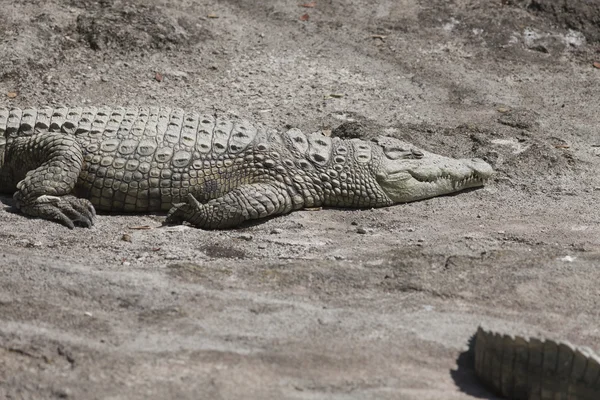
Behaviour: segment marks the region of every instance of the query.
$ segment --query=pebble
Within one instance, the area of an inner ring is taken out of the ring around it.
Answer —
[[[167,260],[176,260],[180,258],[178,255],[172,254],[167,254],[163,257]]]
[[[283,232],[282,229],[277,228],[270,230],[270,234],[281,234]]]
[[[250,235],[244,235],[246,234],[238,236],[238,240],[239,239],[247,241],[250,241],[254,238]]]
[[[38,241],[36,242],[32,242],[31,240],[27,239],[23,239],[18,242],[23,246],[29,248],[37,247],[41,247],[42,245],[42,243]]]
[[[360,234],[366,234],[367,232],[367,230],[366,229],[362,227],[358,227],[356,230],[357,233]]]
[[[121,240],[123,241],[132,242],[132,238],[130,234],[125,233],[125,234],[122,235]]]

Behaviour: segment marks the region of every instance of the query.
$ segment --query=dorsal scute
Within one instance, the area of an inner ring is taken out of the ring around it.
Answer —
[[[122,107],[115,107],[110,111],[110,115],[107,122],[105,129],[103,133],[103,138],[112,138],[117,136],[118,130],[124,117],[125,113],[125,109]]]
[[[18,108],[14,108],[9,111],[6,126],[6,134],[5,134],[7,138],[13,138],[18,136],[18,132],[21,122],[23,111]]]
[[[37,109],[37,113],[36,120],[34,127],[34,133],[48,132],[50,127],[52,116],[54,112],[53,108],[47,106]]]
[[[9,113],[9,109],[5,108],[0,108],[0,137],[5,137],[7,124]]]
[[[308,154],[308,158],[314,163],[321,166],[324,166],[328,164],[331,157],[332,145],[332,141],[330,137],[315,133],[306,136],[309,144]]]
[[[97,111],[97,107],[86,107],[82,109],[81,116],[79,120],[78,125],[75,132],[76,135],[86,135],[90,133],[92,129],[92,125],[95,119]]]
[[[67,107],[57,107],[52,110],[52,114],[50,122],[49,129],[48,127],[49,132],[61,132],[63,124],[66,120],[68,109]]]
[[[168,143],[172,145],[179,143],[183,121],[184,113],[183,109],[176,108],[171,111],[168,122],[164,137],[164,140]]]
[[[179,143],[181,149],[182,148],[193,153],[197,139],[197,133],[199,125],[200,119],[200,115],[195,112],[191,112],[186,114],[182,123],[181,135]]]
[[[131,137],[131,131],[134,124],[138,117],[139,109],[136,107],[128,107],[125,111],[117,132],[117,137],[123,139]]]
[[[164,138],[168,128],[171,116],[171,108],[159,108],[157,113],[157,117],[155,126],[156,126],[155,132],[159,140]]]
[[[292,128],[284,133],[286,140],[291,146],[290,148],[296,157],[301,158],[305,158],[309,147],[309,144],[306,136],[303,132],[296,128]]]
[[[332,160],[331,164],[335,170],[339,172],[343,169],[347,162],[348,148],[348,143],[344,140],[335,137],[331,139],[333,148],[332,153]]]
[[[37,118],[38,110],[34,108],[28,108],[23,110],[20,127],[18,132],[19,136],[30,136],[34,134],[35,130],[35,125]]]
[[[205,154],[210,152],[212,147],[213,135],[215,124],[215,120],[214,116],[207,114],[202,114],[199,118],[199,122],[198,127],[195,146],[196,150],[200,152]]]
[[[157,107],[150,107],[148,110],[148,114],[147,121],[145,125],[143,136],[146,137],[157,137],[157,127],[159,116],[160,109]]]
[[[149,108],[145,107],[139,108],[137,117],[134,122],[131,128],[131,135],[137,138],[139,138],[143,136],[149,118],[150,112]]]
[[[100,139],[103,134],[107,124],[110,117],[111,109],[106,106],[102,106],[97,110],[96,115],[92,123],[92,129],[91,127],[90,137]]]
[[[144,157],[153,155],[156,150],[158,146],[156,140],[156,138],[148,137],[143,139],[138,143],[138,145],[136,151],[139,155]]]
[[[74,107],[67,110],[64,121],[59,130],[63,133],[70,134],[74,134],[77,128],[83,109],[80,107]]]
[[[257,135],[257,130],[252,123],[246,120],[241,120],[234,122],[232,130],[230,135],[228,147],[229,153],[236,154],[246,149],[250,143],[252,143]]]
[[[372,158],[372,149],[370,145],[366,142],[362,140],[358,139],[351,139],[350,142],[352,144],[354,157],[355,161],[360,164],[366,164],[370,162]]]
[[[233,128],[233,123],[231,120],[224,118],[216,118],[213,134],[212,152],[216,154],[221,154],[225,152],[228,147],[229,138]]]

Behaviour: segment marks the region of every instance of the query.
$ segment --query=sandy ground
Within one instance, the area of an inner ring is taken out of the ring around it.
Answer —
[[[494,399],[474,380],[465,351],[470,337],[480,322],[504,331],[561,338],[600,349],[600,253],[600,69],[592,64],[600,61],[600,5],[594,0],[551,1],[425,0],[318,0],[313,8],[288,0],[250,1],[0,0],[0,105],[92,104],[181,106],[187,109],[218,109],[250,117],[280,129],[290,126],[365,137],[382,132],[408,140],[436,153],[458,157],[480,156],[492,163],[498,173],[485,189],[385,209],[302,211],[235,230],[212,233],[185,227],[160,227],[165,215],[101,215],[95,228],[70,230],[53,223],[25,218],[13,210],[10,196],[0,197],[0,396],[11,399]]]

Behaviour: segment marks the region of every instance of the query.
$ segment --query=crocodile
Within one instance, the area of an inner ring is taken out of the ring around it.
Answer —
[[[166,223],[188,223],[198,228],[215,229],[235,227],[246,221],[284,214],[303,208],[329,207],[372,208],[419,200],[482,186],[493,173],[492,166],[480,159],[454,159],[434,154],[397,139],[381,136],[369,141],[331,137],[318,133],[306,134],[295,128],[280,132],[242,118],[184,111],[178,108],[154,107],[43,107],[39,108],[0,108],[0,192],[13,194],[15,205],[24,215],[57,221],[70,228],[77,226],[89,227],[94,224],[96,212],[168,212]]]
[[[518,400],[549,400],[556,399],[579,400],[600,400],[600,358],[589,348],[575,346],[566,341],[557,341],[549,339],[531,338],[515,335],[501,334],[480,326],[475,335],[474,355],[475,361],[475,373],[483,383],[504,398]]]

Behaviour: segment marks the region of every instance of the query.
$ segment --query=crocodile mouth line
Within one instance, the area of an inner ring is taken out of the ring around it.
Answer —
[[[477,185],[484,185],[489,179],[481,176],[474,170],[470,175],[461,179],[457,179],[450,174],[446,173],[442,173],[436,176],[429,179],[411,173],[412,177],[421,183],[438,184],[442,184],[451,183],[454,188],[458,188]]]

